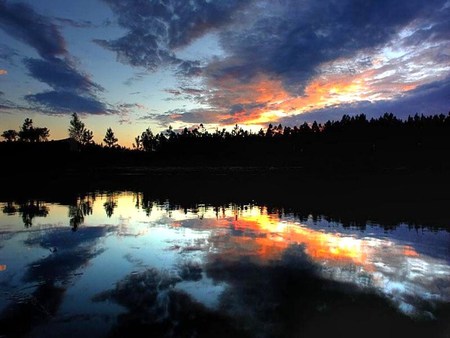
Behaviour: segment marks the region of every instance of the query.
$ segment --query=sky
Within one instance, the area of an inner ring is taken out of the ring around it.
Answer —
[[[339,120],[343,114],[353,115],[363,113],[370,117],[376,117],[388,112],[402,118],[415,114],[447,114],[450,110],[450,1],[446,0],[126,0],[20,0],[0,0],[0,130],[19,129],[25,118],[32,118],[35,126],[50,128],[50,139],[66,138],[72,113],[77,113],[89,129],[93,130],[95,142],[101,142],[108,127],[113,129],[121,145],[130,147],[136,136],[148,127],[157,132],[167,129],[169,125],[176,129],[202,124],[209,130],[237,125],[255,131],[270,124],[294,125],[315,121]]]

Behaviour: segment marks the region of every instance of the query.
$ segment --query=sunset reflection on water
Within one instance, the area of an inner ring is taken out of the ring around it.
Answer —
[[[2,259],[0,266],[0,284],[13,290],[27,287],[30,292],[53,276],[57,283],[62,283],[69,297],[60,306],[70,313],[86,307],[95,308],[91,300],[121,280],[138,282],[142,278],[170,278],[173,289],[182,291],[209,308],[220,308],[225,295],[233,288],[232,283],[213,272],[221,270],[219,262],[225,266],[237,266],[243,262],[267,271],[272,267],[288,265],[292,270],[312,269],[321,279],[347,285],[379,296],[388,301],[404,315],[434,318],[432,310],[436,304],[450,303],[450,258],[448,254],[449,231],[415,231],[402,224],[387,232],[381,225],[369,224],[364,228],[350,227],[318,217],[298,217],[281,209],[273,209],[259,205],[241,205],[231,204],[216,206],[201,204],[190,207],[184,207],[165,201],[148,200],[143,193],[124,192],[103,194],[99,193],[77,198],[71,205],[54,204],[41,201],[11,202],[2,204],[4,213],[0,215],[0,252]],[[301,259],[286,261],[286,255],[297,254]],[[5,299],[0,305],[4,308],[9,304]],[[26,206],[39,205],[39,209]]]
[[[281,258],[286,250],[293,245],[300,244],[309,258],[321,268],[323,276],[339,281],[350,282],[362,287],[367,287],[377,290],[393,301],[405,313],[416,313],[415,302],[432,300],[450,301],[450,288],[441,288],[443,280],[450,282],[450,267],[447,260],[430,256],[417,252],[413,245],[418,243],[406,243],[392,238],[381,232],[377,236],[367,236],[358,230],[341,233],[337,230],[282,219],[276,214],[268,214],[265,208],[254,208],[249,211],[242,210],[236,218],[229,217],[229,227],[239,234],[232,236],[217,235],[213,240],[217,254],[224,260],[238,260],[244,257],[251,258],[263,264],[268,264]]]

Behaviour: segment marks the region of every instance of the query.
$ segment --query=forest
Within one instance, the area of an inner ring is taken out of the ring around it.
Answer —
[[[244,167],[295,168],[308,171],[347,171],[412,170],[429,169],[443,171],[450,169],[450,115],[414,115],[402,120],[387,112],[382,117],[369,119],[363,114],[352,116],[344,115],[341,120],[322,123],[312,122],[293,127],[278,125],[270,125],[256,133],[247,130],[237,125],[230,131],[223,129],[210,132],[201,125],[176,131],[170,128],[154,135],[149,127],[134,139],[133,149],[120,147],[112,129],[108,128],[102,144],[93,143],[93,134],[74,113],[70,122],[67,139],[47,142],[50,132],[47,128],[34,127],[31,119],[26,119],[20,131],[8,130],[3,132],[4,142],[0,142],[0,149],[7,162],[3,169],[30,171],[66,168],[70,169],[89,170],[93,168],[132,167]]]

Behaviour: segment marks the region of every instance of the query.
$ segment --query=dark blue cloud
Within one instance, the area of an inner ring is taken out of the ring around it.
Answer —
[[[5,98],[5,93],[1,91],[0,92],[0,113],[7,113],[14,109],[16,109],[19,107],[11,101]]]
[[[71,113],[106,114],[110,113],[105,104],[98,99],[95,94],[98,91],[103,91],[102,87],[90,80],[88,76],[79,72],[67,59],[52,58],[44,60],[34,59],[25,59],[24,62],[32,77],[51,86],[55,90],[25,96],[26,101],[38,107],[44,108],[43,112],[51,114]]]
[[[59,114],[64,113],[70,114],[74,112],[78,113],[95,114],[108,114],[113,112],[107,108],[105,104],[100,101],[95,97],[86,95],[80,95],[76,93],[65,91],[49,91],[36,94],[24,96],[26,100],[31,103],[47,109],[47,113]]]
[[[54,18],[54,20],[62,25],[66,26],[70,26],[76,28],[96,28],[97,26],[93,23],[91,21],[85,20],[78,21],[67,18],[63,18],[57,17],[58,18]]]
[[[294,95],[301,95],[306,84],[315,75],[322,64],[341,58],[351,57],[362,51],[369,51],[386,44],[402,29],[413,22],[422,23],[422,29],[414,33],[407,44],[421,43],[425,41],[435,42],[449,39],[449,8],[445,6],[447,0],[365,0],[325,0],[321,1],[309,0],[302,1],[292,0],[213,1],[197,0],[188,1],[176,0],[168,2],[157,0],[138,0],[134,1],[112,0],[102,0],[108,4],[116,15],[119,25],[127,30],[126,36],[113,40],[96,40],[98,44],[115,52],[120,62],[152,70],[169,65],[177,67],[178,75],[185,76],[200,75],[214,79],[234,77],[246,83],[262,73],[282,80],[285,87]],[[186,46],[195,39],[209,32],[218,32],[220,42],[228,57],[211,63],[205,67],[196,62],[180,60],[176,55],[177,48]]]
[[[178,69],[177,74],[182,76],[189,77],[194,76],[198,76],[202,74],[202,69],[201,65],[199,61],[183,61],[178,65]]]
[[[417,30],[407,38],[404,40],[404,45],[420,46],[419,45],[425,42],[437,43],[450,40],[450,6],[444,6],[443,8],[435,12],[424,21],[419,29]]]
[[[150,70],[154,70],[162,64],[174,64],[172,65],[182,62],[175,57],[174,53],[166,49],[161,48],[157,37],[144,31],[133,31],[123,37],[113,41],[99,40],[94,40],[94,42],[101,46],[110,50],[116,52],[118,61],[122,63],[137,67],[143,67]]]
[[[157,0],[139,0],[133,1],[111,0],[102,0],[109,5],[118,18],[119,25],[128,31],[127,35],[115,40],[95,40],[98,44],[117,53],[118,61],[135,66],[144,67],[150,70],[154,70],[161,65],[181,65],[180,71],[186,75],[198,75],[198,69],[190,67],[186,73],[185,67],[189,66],[175,56],[174,49],[185,46],[195,39],[212,30],[223,26],[232,21],[234,13],[251,1],[228,0],[224,1],[220,0],[216,1],[194,0],[189,1],[181,0],[174,0],[169,3]]]
[[[4,44],[0,44],[0,58],[1,60],[10,64],[13,65],[15,64],[14,59],[15,57],[19,56],[18,52],[14,49]]]
[[[25,100],[45,113],[74,113],[105,114],[110,113],[104,103],[97,99],[95,93],[104,89],[94,82],[85,74],[78,70],[70,60],[70,56],[66,49],[65,41],[59,30],[58,26],[52,22],[51,18],[39,14],[26,4],[8,2],[4,0],[0,0],[0,28],[13,37],[27,44],[38,52],[43,60],[30,58],[24,60],[24,63],[32,77],[50,86],[55,90],[25,96]],[[55,19],[65,24],[77,24],[63,19]],[[12,104],[8,108],[15,109]],[[85,21],[82,25],[89,25]]]
[[[222,45],[232,57],[212,67],[209,76],[220,77],[231,74],[245,82],[261,72],[282,78],[287,88],[298,94],[310,78],[316,74],[317,67],[326,62],[343,57],[350,57],[359,51],[376,47],[385,44],[402,28],[414,20],[436,14],[445,5],[446,0],[400,0],[396,1],[384,0],[346,0],[306,1],[287,0],[268,3],[251,25],[244,29],[224,32],[221,36]]]
[[[35,12],[32,8],[25,4],[19,3],[12,3],[5,0],[0,0],[0,28],[10,35],[34,48],[42,58],[51,58],[58,55],[62,55],[67,53],[66,49],[65,42],[56,25],[52,23],[50,19]]]
[[[343,114],[351,115],[355,115],[363,113],[370,117],[378,117],[387,112],[394,113],[400,118],[406,118],[417,113],[426,115],[435,114],[445,114],[450,111],[450,77],[447,79],[420,86],[415,89],[396,99],[376,101],[372,102],[366,101],[347,104],[342,104],[338,106],[315,110],[307,113],[281,119],[280,122],[289,125],[298,125],[306,121],[311,122],[315,120],[320,122],[324,122],[328,120],[340,120]]]
[[[71,90],[83,93],[91,93],[91,91],[102,90],[102,87],[91,81],[87,75],[81,73],[67,60],[56,58],[44,60],[34,59],[29,59],[23,60],[32,77],[51,86],[56,90]]]

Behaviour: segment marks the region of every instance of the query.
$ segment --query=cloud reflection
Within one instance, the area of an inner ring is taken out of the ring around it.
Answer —
[[[321,276],[327,279],[354,284],[359,287],[375,291],[392,301],[401,311],[411,314],[427,315],[429,307],[428,302],[446,302],[450,301],[448,288],[442,288],[442,283],[450,280],[450,267],[445,260],[419,252],[415,247],[418,243],[405,242],[383,235],[374,235],[368,236],[364,233],[354,231],[340,232],[340,228],[328,229],[324,227],[302,224],[295,221],[283,219],[277,214],[269,214],[266,208],[253,207],[238,209],[230,207],[218,212],[211,208],[203,207],[193,213],[182,213],[179,209],[171,212],[171,225],[177,227],[187,227],[202,230],[208,229],[210,233],[209,246],[203,247],[203,251],[208,252],[206,261],[219,261],[238,262],[244,259],[260,265],[269,265],[281,260],[287,251],[295,245],[301,245],[308,258],[318,266]],[[154,213],[165,212],[154,208]],[[179,252],[183,252],[182,246]]]
[[[43,248],[58,248],[58,254],[39,261],[40,269],[29,269],[26,280],[47,279],[53,276],[64,280],[70,272],[84,268],[83,264],[97,256],[102,256],[104,260],[126,257],[128,263],[140,271],[143,267],[176,271],[180,280],[200,284],[210,277],[216,283],[229,285],[228,290],[218,298],[223,299],[231,286],[226,276],[243,264],[267,270],[276,269],[281,265],[295,271],[309,271],[323,280],[350,286],[362,292],[374,293],[390,301],[397,309],[407,314],[432,317],[435,305],[450,302],[450,268],[445,246],[446,233],[423,232],[420,236],[412,236],[408,230],[401,226],[387,233],[378,227],[356,228],[344,228],[341,224],[324,220],[316,221],[311,219],[300,222],[297,218],[282,211],[254,205],[226,205],[218,206],[196,205],[191,208],[184,207],[164,201],[154,201],[144,193],[104,193],[96,196],[76,199],[76,208],[82,217],[80,228],[85,241],[90,233],[96,240],[105,237],[108,241],[108,250],[92,250],[91,246],[75,246],[82,251],[62,250],[58,242],[63,230],[47,231],[47,237],[38,237],[39,241],[27,240],[26,245],[39,245]],[[11,205],[4,205],[4,217],[21,217],[17,212],[11,212]],[[67,228],[72,223],[73,213],[65,213]],[[47,218],[52,219],[52,212],[57,206],[49,203]],[[109,208],[110,202],[114,202],[114,208]]]

